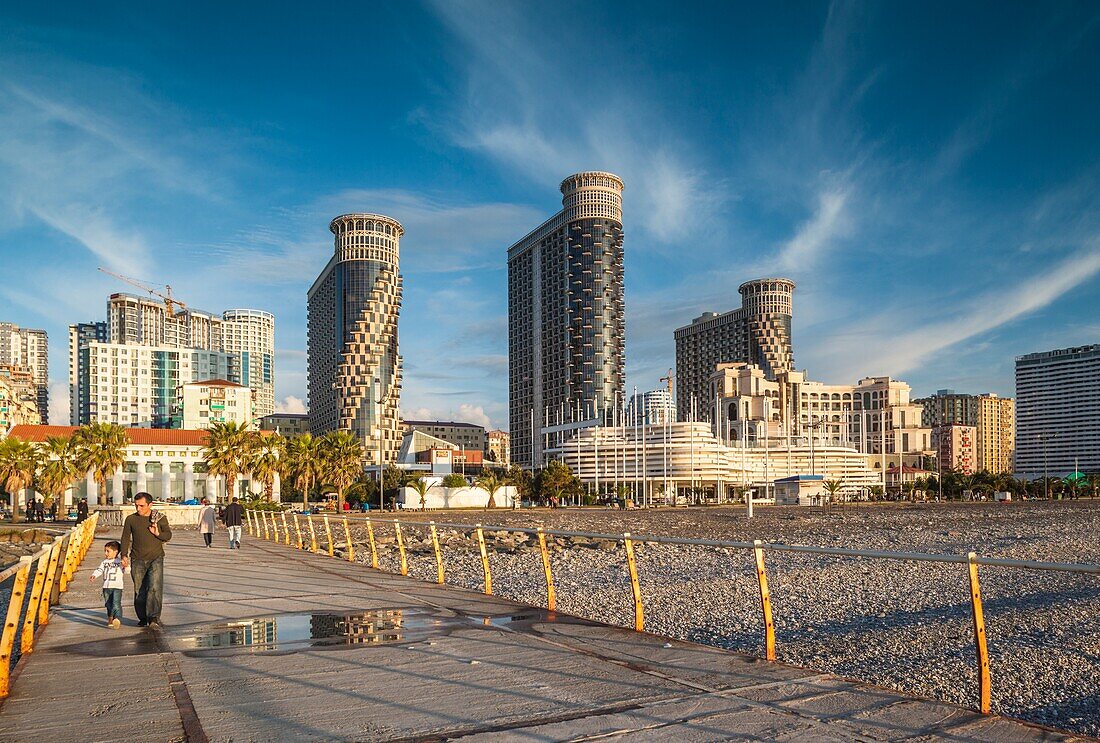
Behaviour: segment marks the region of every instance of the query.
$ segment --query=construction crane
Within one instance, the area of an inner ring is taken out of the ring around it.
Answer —
[[[159,291],[157,286],[154,286],[140,280],[118,274],[102,267],[98,267],[99,271],[116,278],[137,288],[141,289],[151,295],[162,299],[169,314],[174,315],[176,311],[173,307],[177,307],[181,310],[186,309],[186,305],[181,301],[174,299],[172,295],[172,289],[170,285],[164,285],[165,292]]]
[[[668,371],[668,375],[660,378],[659,381],[667,383],[667,389],[670,401],[672,399],[673,393],[673,381],[675,377],[672,367]]]

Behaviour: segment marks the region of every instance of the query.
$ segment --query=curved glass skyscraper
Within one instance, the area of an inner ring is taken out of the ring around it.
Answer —
[[[536,429],[604,417],[623,399],[625,327],[624,316],[622,195],[623,181],[609,172],[582,172],[566,178],[561,185],[563,209],[509,248],[509,371],[510,433],[513,462],[530,467],[542,465],[541,447]]]
[[[404,228],[393,218],[375,214],[347,214],[334,218],[329,226],[335,237],[335,253],[308,292],[308,382],[311,432],[318,435],[333,430],[349,430],[364,440],[368,463],[378,464],[380,435],[383,461],[393,462],[400,444],[399,406],[402,366],[398,345],[398,322],[402,296],[402,277],[399,272],[399,244]]]

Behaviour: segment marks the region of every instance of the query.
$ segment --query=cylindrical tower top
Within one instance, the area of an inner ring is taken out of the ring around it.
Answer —
[[[567,221],[588,218],[607,218],[622,223],[622,191],[624,187],[623,181],[617,176],[611,173],[598,171],[586,171],[569,176],[559,186],[563,196],[562,201]]]
[[[748,281],[740,285],[739,290],[742,296],[742,307],[745,312],[752,315],[775,313],[786,315],[793,315],[792,297],[795,286],[794,282],[785,278],[762,278]]]
[[[739,286],[739,291],[743,296],[768,292],[782,292],[791,293],[795,289],[796,285],[792,280],[784,278],[774,277],[749,280]]]
[[[368,213],[352,213],[339,216],[332,220],[329,227],[335,238],[335,249],[339,261],[360,260],[373,260],[389,263],[396,267],[399,261],[399,241],[404,232],[402,225],[395,219],[383,215]]]

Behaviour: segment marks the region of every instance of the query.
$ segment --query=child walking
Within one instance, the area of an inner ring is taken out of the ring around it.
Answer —
[[[130,572],[129,566],[124,568],[120,557],[121,545],[118,541],[108,541],[104,548],[105,558],[91,576],[93,581],[102,576],[103,580],[103,595],[108,618],[107,626],[113,629],[119,628],[122,609],[122,596],[124,584],[124,575]]]

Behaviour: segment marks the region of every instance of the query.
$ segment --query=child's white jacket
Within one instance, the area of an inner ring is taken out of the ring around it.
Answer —
[[[124,589],[124,574],[130,574],[129,567],[123,568],[121,560],[118,556],[116,558],[103,560],[97,569],[93,572],[92,577],[95,578],[103,576],[103,588],[108,589]]]

